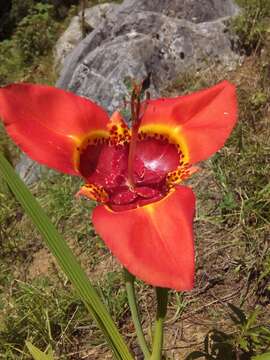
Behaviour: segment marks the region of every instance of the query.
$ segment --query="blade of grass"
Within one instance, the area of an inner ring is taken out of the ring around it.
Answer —
[[[62,236],[57,231],[44,211],[40,206],[34,197],[16,173],[10,164],[0,152],[0,172],[12,191],[43,237],[48,247],[55,257],[58,263],[70,281],[76,289],[80,297],[91,314],[95,319],[103,332],[113,352],[116,359],[123,360],[131,360],[133,359],[123,339],[108,312],[105,306],[101,301],[96,291]]]
[[[28,341],[26,341],[26,345],[30,353],[33,357],[36,360],[54,360],[53,354],[51,349],[50,347],[47,354],[43,352],[36,347],[31,343]]]

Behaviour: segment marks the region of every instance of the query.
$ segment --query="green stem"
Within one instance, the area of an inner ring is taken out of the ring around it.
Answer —
[[[138,340],[139,345],[144,355],[144,360],[150,359],[150,352],[144,336],[137,305],[135,292],[134,285],[134,279],[135,279],[133,275],[129,273],[127,269],[124,269],[124,273],[126,288],[129,305]]]
[[[161,288],[157,287],[156,289],[157,303],[157,312],[155,324],[155,331],[153,345],[153,351],[150,360],[160,360],[162,359],[163,337],[163,330],[164,322],[166,315],[167,311],[168,295],[168,289]]]

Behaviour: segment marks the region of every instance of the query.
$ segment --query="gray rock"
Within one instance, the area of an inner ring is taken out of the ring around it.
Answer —
[[[68,27],[62,35],[58,40],[54,49],[54,60],[55,68],[59,69],[63,67],[65,58],[74,48],[82,39],[81,20],[81,12],[79,15],[73,17]],[[90,32],[100,25],[103,20],[114,10],[120,5],[110,3],[106,3],[85,9],[85,20],[87,31]]]
[[[22,154],[20,158],[20,160],[16,166],[15,169],[25,183],[27,185],[31,185],[31,184],[36,182],[41,176],[41,166],[37,163],[33,161],[24,154]]]
[[[130,13],[136,11],[150,11],[160,13],[172,17],[183,19],[197,23],[211,21],[224,17],[235,15],[239,8],[234,4],[232,0],[180,0],[153,0],[149,1],[145,0],[125,0],[121,8],[121,12]]]
[[[211,62],[215,61],[227,65],[231,65],[236,62],[238,58],[231,48],[231,40],[228,35],[226,23],[229,17],[237,13],[237,8],[231,0],[204,0],[199,3],[197,0],[187,0],[183,1],[171,0],[125,0],[122,5],[112,11],[106,19],[90,34],[79,44],[67,58],[59,80],[57,86],[70,90],[80,95],[93,99],[105,107],[111,112],[121,106],[123,97],[128,93],[125,79],[132,77],[141,80],[148,72],[152,72],[153,86],[151,94],[155,96],[176,77],[190,69],[197,70],[207,66]]]
[[[35,183],[36,182],[45,175],[47,177],[55,174],[55,171],[44,166],[40,165],[28,157],[26,154],[22,153],[20,157],[20,161],[18,163],[15,168],[16,172],[20,175],[21,179],[25,182],[26,185],[30,185]]]

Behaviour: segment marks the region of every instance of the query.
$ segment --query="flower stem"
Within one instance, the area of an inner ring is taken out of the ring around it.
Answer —
[[[139,345],[144,355],[144,360],[150,359],[150,352],[144,336],[137,305],[134,286],[134,276],[126,269],[124,269],[124,273],[126,288],[129,305],[131,312],[132,317],[136,332]]]
[[[156,287],[157,305],[157,312],[155,324],[155,331],[153,345],[153,351],[150,360],[160,360],[162,359],[163,337],[163,330],[164,322],[166,315],[167,311],[168,295],[168,289]]]

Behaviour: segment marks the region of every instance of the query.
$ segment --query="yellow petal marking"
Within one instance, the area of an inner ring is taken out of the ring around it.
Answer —
[[[176,185],[180,183],[185,179],[189,177],[194,171],[192,171],[189,162],[189,155],[187,143],[181,131],[181,126],[173,127],[167,125],[161,124],[148,124],[140,127],[138,138],[143,139],[148,137],[152,138],[161,139],[159,140],[165,139],[171,144],[175,145],[179,154],[179,164],[177,168],[167,174],[166,182],[168,189],[172,188]]]
[[[131,132],[129,128],[118,111],[114,112],[107,127],[110,133],[110,144],[113,145],[124,145],[130,142],[131,136]]]

